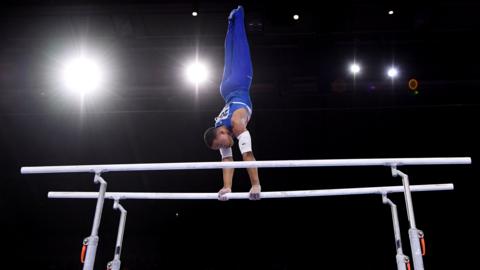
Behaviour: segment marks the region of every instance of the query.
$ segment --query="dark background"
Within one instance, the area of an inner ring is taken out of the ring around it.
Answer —
[[[413,194],[417,226],[425,232],[427,242],[426,269],[462,269],[473,264],[476,247],[467,248],[478,240],[476,189],[478,148],[479,80],[478,1],[436,1],[432,3],[393,1],[333,1],[329,2],[223,1],[22,1],[4,2],[0,12],[0,160],[2,186],[0,190],[1,229],[4,239],[3,261],[22,269],[81,269],[79,258],[82,240],[90,234],[95,200],[47,200],[47,191],[97,191],[91,174],[20,175],[20,166],[216,161],[220,156],[204,146],[202,136],[224,104],[217,91],[223,70],[223,45],[229,12],[239,4],[244,5],[254,71],[251,93],[255,111],[249,125],[256,158],[262,160],[472,156],[473,165],[401,167],[413,184],[455,183],[455,191]],[[396,269],[392,224],[389,210],[377,195],[251,201],[126,201],[121,204],[129,211],[122,255],[122,269]],[[385,186],[400,184],[387,167],[341,168],[304,168],[260,169],[263,191]],[[105,173],[109,191],[152,192],[216,192],[222,186],[220,170]],[[78,97],[66,95],[55,79],[59,61],[80,47],[102,57],[109,67],[110,79],[103,95],[86,97],[82,106]],[[108,200],[105,205],[95,268],[100,270],[112,259],[119,215]],[[197,54],[210,64],[211,79],[197,91],[183,79],[184,65]],[[390,195],[399,207],[405,253],[410,255],[407,233],[408,226],[402,194]],[[234,191],[249,191],[249,181],[245,170],[237,170],[234,181]],[[355,79],[348,72],[348,65],[355,57],[364,69]],[[385,77],[385,69],[393,63],[400,69],[399,77],[393,81]],[[419,81],[417,92],[410,90],[407,83],[413,77]],[[190,16],[194,9],[198,10],[199,17]],[[301,20],[291,20],[297,12]],[[235,159],[241,158],[235,146]]]

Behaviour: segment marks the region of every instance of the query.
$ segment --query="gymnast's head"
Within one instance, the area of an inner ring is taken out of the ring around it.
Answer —
[[[232,146],[233,146],[233,138],[230,131],[224,126],[220,126],[216,128],[215,127],[211,127],[206,130],[204,134],[204,140],[207,147],[213,150],[217,150],[221,148],[228,148]]]

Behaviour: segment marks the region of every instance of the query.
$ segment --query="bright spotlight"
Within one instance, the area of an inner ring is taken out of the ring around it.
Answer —
[[[197,62],[194,63],[189,65],[186,70],[186,74],[188,81],[193,82],[191,83],[198,84],[203,82],[207,80],[208,74],[207,69],[205,65],[201,63]]]
[[[356,74],[359,72],[360,72],[360,66],[358,64],[354,63],[350,65],[350,69],[351,73]]]
[[[98,90],[103,82],[103,72],[99,65],[92,59],[82,56],[77,58],[72,59],[65,64],[63,70],[63,81],[67,89],[75,92],[84,94]]]
[[[296,20],[300,19],[299,18],[299,15],[295,14],[294,16],[293,14],[293,19]]]
[[[398,75],[398,71],[395,67],[391,67],[390,69],[389,67],[388,73],[387,71],[388,76],[392,78],[392,79],[396,77]]]
[[[195,10],[193,13],[192,11],[192,16],[194,16],[194,17],[198,15],[198,14]]]
[[[389,15],[393,15],[394,13],[393,9],[392,11],[391,9],[388,13]]]

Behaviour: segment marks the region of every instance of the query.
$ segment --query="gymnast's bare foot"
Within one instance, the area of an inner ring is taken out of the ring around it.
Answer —
[[[223,201],[227,201],[228,199],[229,198],[225,195],[228,193],[231,193],[232,192],[231,188],[225,188],[225,187],[221,189],[218,193],[218,200]]]
[[[243,6],[239,5],[237,8],[232,10],[229,15],[228,19],[231,20],[232,20],[236,12],[237,12],[243,9]]]
[[[249,199],[252,200],[260,200],[261,198],[261,186],[259,185],[253,185],[250,190]]]

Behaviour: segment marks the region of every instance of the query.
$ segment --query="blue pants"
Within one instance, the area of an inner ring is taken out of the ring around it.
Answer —
[[[232,16],[229,18],[227,34],[225,41],[225,59],[223,77],[220,86],[220,92],[226,103],[235,101],[245,103],[252,108],[249,92],[253,74],[253,72],[249,48],[244,22],[244,11],[242,6],[232,12]]]

